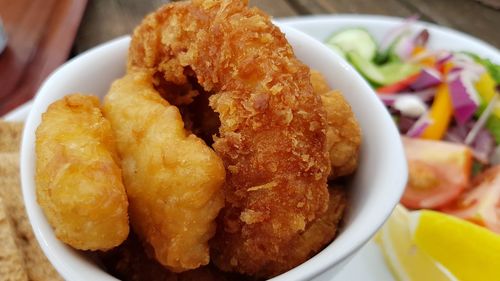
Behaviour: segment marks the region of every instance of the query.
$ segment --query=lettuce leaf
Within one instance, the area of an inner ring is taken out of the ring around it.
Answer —
[[[495,115],[491,115],[487,122],[486,123],[486,128],[488,129],[495,139],[496,144],[499,145],[500,143],[500,118]]]
[[[500,84],[500,65],[498,65],[494,63],[487,59],[482,59],[480,62],[488,71],[497,84]]]
[[[489,73],[497,84],[500,84],[500,65],[493,63],[491,60],[483,58],[475,54],[468,52],[463,52],[473,58],[474,60],[484,66]]]

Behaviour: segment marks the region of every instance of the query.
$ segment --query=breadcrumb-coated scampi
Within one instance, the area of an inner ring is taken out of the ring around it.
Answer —
[[[42,120],[36,132],[36,192],[38,202],[59,239],[75,248],[83,250],[107,250],[119,245],[127,238],[129,231],[127,209],[128,205],[115,145],[115,139],[109,123],[102,115],[97,97],[74,94],[52,103],[42,116]]]
[[[321,96],[323,107],[326,112],[328,124],[327,135],[327,143],[331,166],[330,179],[334,179],[342,176],[346,176],[352,174],[356,170],[358,163],[361,140],[361,131],[350,105],[345,99],[340,91],[331,90],[325,79],[320,72],[311,69],[311,82],[315,92]]]
[[[207,1],[195,0],[170,4],[147,16],[134,32],[129,52],[129,70],[145,69],[154,73],[154,84],[158,87],[165,82],[182,85],[194,80],[210,95],[210,107],[219,114],[221,125],[212,147],[223,160],[227,173],[225,188],[226,203],[218,219],[217,233],[211,243],[212,259],[221,270],[240,272],[257,276],[266,276],[266,266],[285,257],[289,245],[312,223],[326,211],[328,203],[327,179],[330,169],[326,139],[326,116],[319,96],[314,93],[310,80],[309,68],[297,59],[284,35],[265,13],[255,8],[248,8],[244,0]]]
[[[105,98],[104,113],[110,122],[117,138],[117,147],[122,160],[123,178],[129,201],[130,220],[133,229],[142,241],[151,246],[156,259],[172,271],[179,272],[196,268],[209,262],[209,250],[208,241],[215,233],[215,219],[224,202],[222,191],[225,175],[223,163],[213,150],[197,137],[186,132],[178,109],[165,101],[153,87],[151,73],[138,71],[129,73],[124,77],[114,82]]]
[[[304,232],[291,241],[290,246],[286,249],[286,253],[262,270],[268,276],[274,276],[299,265],[313,256],[321,250],[331,242],[337,234],[340,222],[343,216],[347,203],[346,193],[343,187],[335,186],[329,188],[330,197],[327,211],[313,222]]]

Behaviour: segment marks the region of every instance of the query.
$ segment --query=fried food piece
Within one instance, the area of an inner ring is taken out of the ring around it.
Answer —
[[[102,115],[97,97],[74,94],[52,103],[42,117],[42,121],[36,131],[36,190],[38,202],[59,239],[77,249],[86,250],[107,250],[120,244],[127,238],[129,230],[127,209],[128,205],[125,189],[123,185],[119,161],[115,146],[115,140],[109,123]]]
[[[311,70],[311,82],[315,92],[321,96],[323,107],[326,111],[328,123],[327,135],[327,139],[330,161],[332,167],[329,178],[332,179],[352,174],[358,166],[359,152],[361,141],[361,132],[358,124],[351,107],[339,91],[332,91],[321,73],[315,70]]]
[[[125,186],[128,194],[131,225],[140,238],[151,246],[154,251],[154,255],[159,262],[173,271],[178,272],[196,268],[209,263],[209,252],[208,241],[215,233],[215,219],[224,203],[222,188],[225,177],[225,171],[221,159],[200,138],[186,132],[178,109],[165,101],[153,87],[151,74],[144,72],[132,72],[113,83],[109,92],[105,98],[104,109],[105,115],[111,123],[117,137],[119,153],[122,159],[122,166]]]
[[[328,207],[327,179],[330,169],[326,139],[326,115],[319,96],[313,93],[310,78],[309,69],[296,58],[284,35],[271,21],[268,15],[255,8],[248,8],[245,1],[207,1],[196,0],[175,3],[164,6],[146,18],[134,32],[129,51],[129,71],[140,68],[153,72],[157,87],[162,81],[183,85],[195,80],[210,95],[210,106],[219,116],[221,125],[213,147],[224,163],[227,173],[225,188],[226,204],[218,219],[217,233],[211,243],[212,259],[221,270],[239,272],[257,276],[264,276],[266,266],[284,258],[290,243],[300,235],[315,219],[322,216]]]
[[[319,95],[323,95],[331,91],[331,88],[323,75],[319,71],[312,69],[310,69],[310,75],[311,83],[315,93]]]
[[[336,186],[329,189],[330,198],[327,212],[317,219],[300,235],[291,241],[286,254],[280,259],[267,266],[265,276],[274,276],[299,265],[313,256],[333,240],[337,233],[339,224],[343,216],[347,203],[346,193],[342,186]]]
[[[108,272],[117,278],[124,281],[142,281],[144,280],[151,281],[219,281],[238,280],[243,281],[249,279],[241,276],[229,275],[218,270],[211,264],[195,269],[180,273],[174,273],[170,271],[163,266],[150,255],[151,253],[146,250],[137,236],[132,232],[127,240],[118,247],[105,253],[99,253],[98,257]]]

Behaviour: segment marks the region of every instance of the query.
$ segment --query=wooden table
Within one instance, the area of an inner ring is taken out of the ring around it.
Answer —
[[[500,10],[496,10],[473,0],[250,0],[250,5],[255,5],[275,17],[286,17],[319,14],[329,14],[346,13],[387,15],[405,17],[416,14],[420,15],[422,20],[431,22],[450,27],[470,34],[500,48]],[[130,33],[146,14],[168,1],[152,0],[94,0],[89,3],[76,39],[74,47],[74,54],[80,53],[98,44],[118,36]],[[500,4],[500,0],[488,0],[496,3]]]
[[[255,5],[275,17],[289,17],[306,15],[347,13],[364,14],[374,14],[407,17],[418,13],[422,20],[431,22],[450,27],[470,34],[500,48],[500,10],[496,10],[473,0],[250,0],[250,5]],[[70,56],[75,56],[101,43],[125,34],[129,34],[145,15],[168,1],[154,0],[92,0],[88,3],[75,39]],[[9,100],[16,100],[16,104],[26,101],[33,95],[34,91],[19,97],[9,97]],[[495,4],[500,6],[500,0],[480,0]],[[0,117],[6,110],[0,99]],[[2,78],[0,73],[0,90],[2,86]],[[62,3],[70,0],[57,0]],[[0,4],[0,13],[3,8]]]

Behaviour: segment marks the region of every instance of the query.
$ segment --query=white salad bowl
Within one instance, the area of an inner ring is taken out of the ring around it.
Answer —
[[[316,277],[321,280],[326,276],[332,276],[371,238],[388,217],[402,194],[407,178],[407,169],[402,146],[398,132],[390,116],[373,91],[351,66],[321,43],[309,36],[294,29],[281,25],[282,29],[299,59],[309,66],[322,72],[332,88],[341,90],[351,105],[360,124],[363,136],[359,166],[349,185],[349,198],[348,209],[340,233],[333,242],[312,258],[291,270],[271,279],[273,280],[310,280]],[[124,75],[130,37],[122,37],[92,49],[76,57],[59,68],[47,79],[36,95],[33,107],[26,121],[21,148],[21,176],[23,195],[28,215],[38,241],[49,260],[66,280],[116,280],[84,254],[65,245],[56,238],[36,200],[35,187],[35,131],[40,122],[42,114],[51,103],[72,92],[93,93],[102,98],[108,90],[112,81]]]

